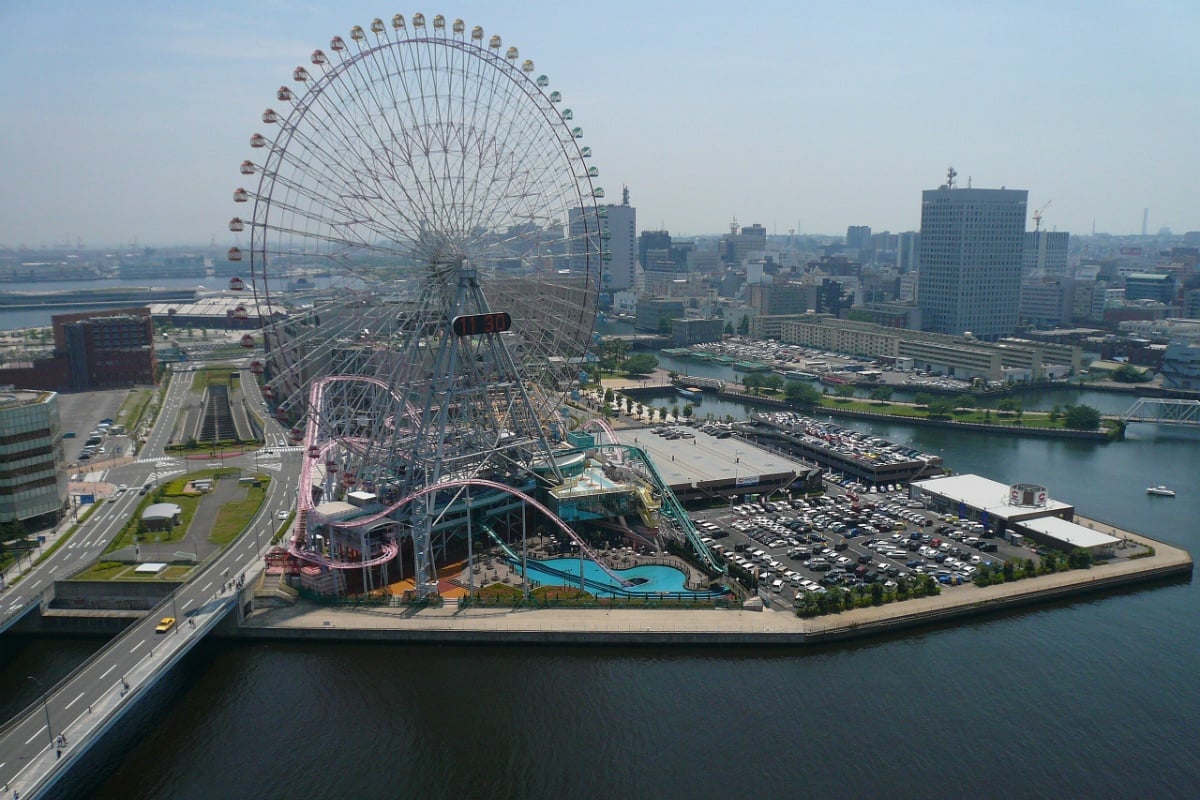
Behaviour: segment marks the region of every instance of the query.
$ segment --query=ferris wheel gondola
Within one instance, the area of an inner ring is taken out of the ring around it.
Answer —
[[[261,324],[264,391],[280,420],[305,422],[292,436],[335,456],[308,466],[333,494],[362,485],[398,485],[400,493],[471,472],[526,470],[542,480],[554,461],[549,431],[561,423],[557,413],[584,363],[592,336],[600,281],[602,197],[572,110],[561,108],[561,95],[515,48],[460,21],[417,14],[353,27],[347,40],[336,36],[293,73],[260,118],[270,129],[250,136],[253,156],[238,167],[241,177],[257,176],[257,186],[234,191],[234,202],[252,205],[233,219],[250,234],[248,283]],[[329,289],[293,308],[285,300],[286,284],[296,276],[322,275]]]

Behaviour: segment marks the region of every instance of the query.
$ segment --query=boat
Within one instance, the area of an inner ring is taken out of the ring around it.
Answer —
[[[1163,485],[1156,485],[1158,486],[1147,487],[1146,493],[1153,496],[1172,497],[1176,496],[1176,492]]]
[[[693,400],[699,400],[702,395],[702,390],[697,387],[681,387],[677,389],[679,395],[685,398]]]

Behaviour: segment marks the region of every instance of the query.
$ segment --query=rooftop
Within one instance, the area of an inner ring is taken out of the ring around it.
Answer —
[[[1049,536],[1070,546],[1086,549],[1117,545],[1121,539],[1057,517],[1041,517],[1021,522],[1021,526],[1031,531]]]
[[[1047,496],[1043,506],[1029,506],[1010,503],[1010,486],[972,473],[915,481],[912,486],[922,491],[941,496],[954,503],[960,503],[1004,520],[1021,519],[1051,515],[1065,510],[1073,511],[1073,506]]]
[[[680,428],[694,435],[690,438],[668,439],[652,433],[650,428],[617,430],[623,444],[636,446],[647,452],[664,481],[670,486],[693,485],[706,481],[737,479],[740,485],[753,486],[756,477],[779,475],[800,470],[802,466],[786,456],[762,450],[744,441],[734,438],[719,439],[696,428]]]

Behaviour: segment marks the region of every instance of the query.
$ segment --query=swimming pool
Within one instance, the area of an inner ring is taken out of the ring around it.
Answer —
[[[622,593],[652,594],[665,593],[679,593],[710,597],[711,593],[707,591],[696,592],[686,587],[686,575],[676,568],[660,565],[644,565],[621,570],[611,570],[622,579],[638,581],[635,585],[613,587]],[[561,558],[539,561],[529,560],[530,572],[538,571],[555,578],[559,577],[538,568],[543,567],[573,576],[577,582],[581,560],[576,558]],[[613,579],[607,574],[592,560],[583,559],[585,580],[608,586],[614,586]]]

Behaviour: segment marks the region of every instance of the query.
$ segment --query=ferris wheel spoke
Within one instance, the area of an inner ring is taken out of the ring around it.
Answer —
[[[255,202],[249,225],[251,282],[267,354],[261,372],[277,416],[306,438],[301,504],[322,520],[320,503],[362,485],[394,503],[445,483],[464,493],[463,478],[526,474],[539,482],[554,463],[549,428],[590,341],[600,265],[590,175],[566,118],[513,48],[455,22],[396,15],[390,27],[378,19],[330,42],[330,55],[313,54],[314,70],[296,69],[297,91],[281,89],[277,97],[291,104],[281,118],[264,113],[264,122],[279,122],[274,141],[252,136],[252,147],[263,148],[256,193],[240,190],[234,199]],[[283,307],[279,291],[284,275],[317,267],[331,287],[308,308]],[[412,539],[416,553],[427,553],[432,523],[421,509],[397,505],[384,513]],[[327,519],[327,534],[362,555],[383,540],[368,536],[351,542],[352,526]],[[300,527],[292,552],[327,564]],[[430,557],[422,554],[414,567],[425,587]],[[419,506],[446,514],[446,497]]]

